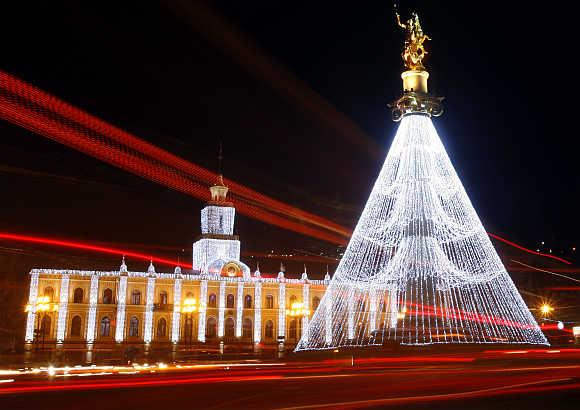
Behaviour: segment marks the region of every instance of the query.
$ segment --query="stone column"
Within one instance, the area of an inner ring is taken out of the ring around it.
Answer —
[[[89,296],[89,306],[87,324],[87,334],[86,339],[88,343],[93,343],[95,339],[95,332],[96,318],[98,299],[99,281],[99,277],[95,274],[91,276],[91,280]]]
[[[261,339],[261,311],[262,303],[261,290],[262,290],[260,282],[256,282],[255,285],[254,308],[254,343],[260,343]]]
[[[236,328],[235,333],[238,338],[242,336],[242,332],[243,310],[243,282],[239,281],[237,285],[237,302],[236,309],[237,307],[236,314]]]
[[[115,340],[120,343],[124,340],[125,322],[126,297],[127,289],[127,275],[122,274],[119,279],[119,283],[117,299],[117,314],[116,319]]]
[[[305,312],[302,319],[302,340],[308,341],[308,335],[309,315],[310,304],[309,301],[310,297],[309,296],[309,284],[305,283],[303,286],[303,301]]]
[[[174,284],[174,294],[173,303],[174,307],[172,316],[172,320],[171,339],[172,343],[178,343],[179,339],[180,327],[180,317],[181,295],[181,291],[182,279],[176,277]]]
[[[65,338],[66,329],[67,323],[68,303],[69,289],[69,275],[64,273],[61,277],[60,291],[59,300],[59,305],[57,327],[57,343],[63,343]]]
[[[285,283],[279,281],[279,301],[278,334],[279,337],[285,337],[285,318],[286,320],[285,313]]]
[[[146,301],[145,311],[144,330],[144,342],[149,344],[152,340],[153,320],[154,299],[155,293],[155,277],[149,277],[147,282]]]
[[[29,291],[29,297],[28,302],[29,306],[29,310],[27,314],[26,332],[25,339],[26,342],[34,342],[34,334],[36,314],[36,305],[38,294],[38,287],[39,275],[36,271],[31,274],[31,281]]]
[[[207,280],[202,280],[200,286],[199,314],[198,319],[198,341],[202,342],[206,342],[206,320],[207,298],[207,290],[208,284]]]
[[[225,294],[226,282],[222,279],[220,282],[219,294],[218,307],[218,337],[223,338],[224,334],[224,325],[225,303]]]

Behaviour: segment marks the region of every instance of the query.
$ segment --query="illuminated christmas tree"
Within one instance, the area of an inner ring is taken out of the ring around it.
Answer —
[[[407,70],[402,74],[404,95],[392,105],[393,117],[400,125],[383,166],[341,261],[324,296],[296,350],[328,349],[337,347],[382,345],[391,342],[399,344],[469,343],[515,343],[548,344],[546,339],[521,297],[497,254],[458,177],[430,118],[441,114],[441,99],[428,94],[427,85],[428,74],[421,63],[425,53],[423,42],[430,39],[422,32],[417,14],[413,14],[407,22],[398,24],[408,32],[403,57]]]

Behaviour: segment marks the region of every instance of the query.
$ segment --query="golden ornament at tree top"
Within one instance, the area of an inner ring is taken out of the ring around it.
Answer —
[[[431,40],[427,35],[423,33],[417,13],[411,13],[411,18],[406,21],[406,23],[402,23],[398,12],[396,12],[397,23],[401,27],[406,30],[405,48],[402,55],[406,68],[410,70],[423,71],[424,67],[422,61],[427,53],[423,43],[427,40]]]

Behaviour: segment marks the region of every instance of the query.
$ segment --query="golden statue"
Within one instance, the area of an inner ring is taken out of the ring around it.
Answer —
[[[423,43],[427,40],[431,40],[427,35],[423,33],[417,13],[413,12],[411,14],[411,18],[406,21],[406,23],[402,23],[398,12],[396,12],[397,23],[401,27],[406,30],[405,48],[402,55],[406,68],[409,70],[423,71],[424,67],[421,60],[428,54],[424,47]]]

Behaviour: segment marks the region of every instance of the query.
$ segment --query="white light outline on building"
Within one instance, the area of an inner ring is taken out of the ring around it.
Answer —
[[[200,297],[199,304],[198,327],[198,341],[205,342],[206,338],[206,322],[207,302],[208,280],[202,280],[200,284]]]
[[[225,305],[225,299],[226,281],[220,281],[219,293],[218,310],[218,337],[223,339],[224,335],[224,327]]]
[[[144,331],[144,343],[150,343],[152,339],[153,315],[154,302],[155,290],[155,277],[151,277],[147,279],[146,302],[145,310]]]
[[[302,320],[302,337],[304,340],[308,340],[308,331],[310,304],[310,299],[309,284],[305,283],[303,286],[303,303],[305,311]]]
[[[285,337],[285,326],[286,322],[285,311],[285,283],[282,281],[279,285],[279,297],[278,328],[278,337]]]
[[[96,317],[97,309],[98,298],[99,282],[99,275],[92,275],[91,278],[89,296],[89,306],[87,324],[87,334],[86,339],[88,343],[94,342],[95,338]]]
[[[57,343],[61,343],[64,341],[65,337],[67,323],[68,303],[69,281],[69,275],[63,275],[61,278],[60,290],[59,303],[58,315],[57,330]]]
[[[174,296],[173,300],[174,306],[172,317],[172,323],[171,340],[173,344],[178,343],[180,335],[180,319],[181,311],[180,313],[181,299],[181,293],[182,279],[176,278],[174,284]]]
[[[119,285],[117,301],[117,313],[115,334],[115,338],[116,342],[120,343],[124,340],[125,326],[126,295],[127,291],[127,275],[121,275],[119,279]]]
[[[237,302],[236,309],[236,327],[235,334],[238,338],[242,336],[242,326],[243,304],[243,289],[244,289],[242,280],[237,283]]]
[[[34,342],[34,332],[36,313],[36,304],[38,296],[39,272],[32,272],[31,277],[31,281],[30,285],[28,303],[30,308],[27,314],[26,332],[25,339],[26,342]]]
[[[261,284],[258,280],[255,284],[254,309],[254,343],[261,343],[261,310],[262,302],[261,291],[262,289]]]

